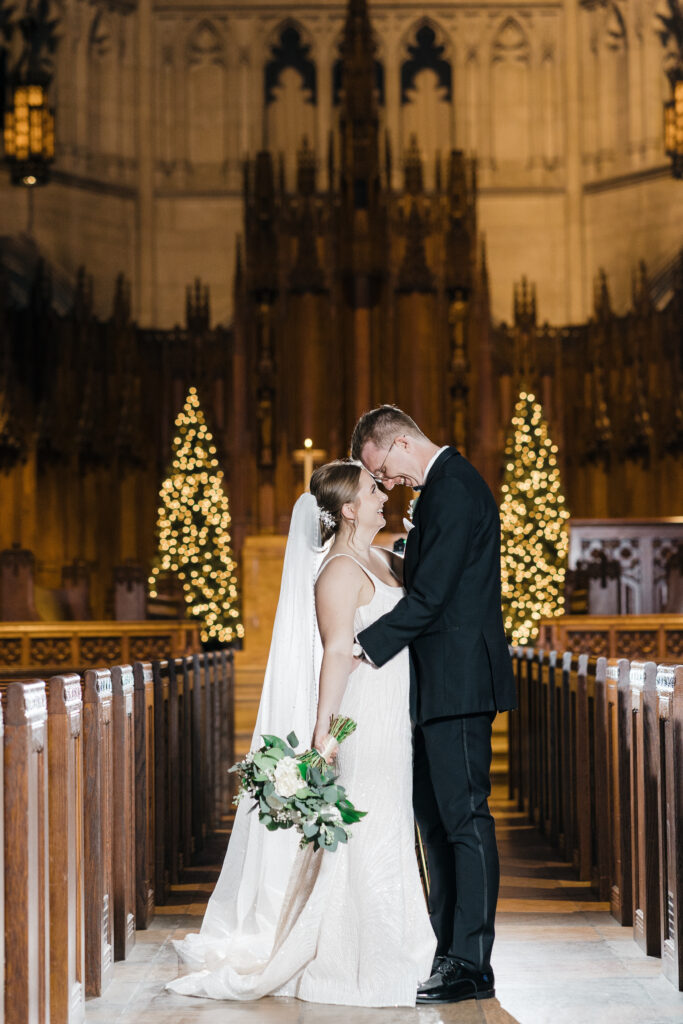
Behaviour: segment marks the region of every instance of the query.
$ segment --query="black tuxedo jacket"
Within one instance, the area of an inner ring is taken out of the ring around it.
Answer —
[[[381,667],[409,643],[411,658],[411,718],[420,724],[438,717],[507,710],[516,707],[516,690],[510,654],[503,627],[501,607],[500,548],[500,522],[498,509],[488,486],[476,469],[452,446],[440,454],[431,468],[414,510],[413,528],[408,535],[404,563],[404,583],[407,593],[392,610],[360,633],[357,639],[373,662]]]

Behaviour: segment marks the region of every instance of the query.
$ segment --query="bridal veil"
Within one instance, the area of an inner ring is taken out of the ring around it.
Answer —
[[[239,970],[256,970],[271,954],[278,920],[300,840],[295,830],[268,832],[259,822],[257,814],[250,814],[251,800],[243,800],[238,807],[222,871],[210,901],[199,934],[190,934],[175,946],[184,962],[206,966],[229,951],[232,964]],[[315,616],[314,581],[325,550],[321,547],[317,500],[309,493],[304,493],[294,505],[284,559],[281,587],[252,747],[258,747],[263,733],[287,736],[293,729],[304,749],[311,743],[317,711],[317,683],[322,651]]]

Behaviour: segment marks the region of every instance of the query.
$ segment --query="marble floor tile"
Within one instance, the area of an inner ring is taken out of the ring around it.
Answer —
[[[658,959],[644,956],[628,928],[622,928],[609,914],[608,904],[594,900],[589,884],[575,879],[573,868],[553,851],[510,802],[496,800],[502,871],[493,962],[497,999],[433,1007],[367,1009],[306,1003],[291,999],[267,999],[245,1003],[186,998],[164,991],[164,984],[179,973],[177,957],[171,943],[199,927],[208,897],[217,876],[218,865],[206,863],[190,868],[182,885],[173,889],[168,906],[160,907],[148,930],[136,933],[136,943],[127,961],[115,965],[114,980],[102,998],[87,1001],[86,1024],[674,1024],[683,1024],[683,997],[661,974]]]

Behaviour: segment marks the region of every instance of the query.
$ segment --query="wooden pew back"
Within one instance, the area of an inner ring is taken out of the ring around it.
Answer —
[[[152,666],[149,662],[136,662],[133,669],[135,700],[135,801],[136,847],[136,920],[138,929],[146,929],[154,916],[155,897],[154,892],[154,696]]]
[[[657,727],[656,751],[658,786],[659,830],[659,873],[661,881],[660,914],[662,969],[664,974],[679,990],[683,992],[683,858],[681,854],[683,847],[683,666],[658,666],[656,679],[657,699]]]
[[[631,842],[634,939],[647,955],[660,956],[661,944],[659,912],[660,896],[659,887],[657,782],[655,749],[656,735],[656,666],[654,662],[634,662],[630,666],[630,786],[631,808]]]
[[[113,904],[114,926],[114,955],[116,960],[125,959],[135,944],[136,916],[135,862],[136,852],[135,807],[135,724],[133,671],[131,665],[119,665],[112,668],[113,736]]]
[[[172,761],[169,756],[170,696],[170,663],[165,660],[154,660],[152,664],[154,699],[154,879],[155,905],[166,904],[169,881],[170,843],[169,818],[170,814],[169,797],[170,778],[177,762]]]
[[[50,1014],[49,949],[49,872],[47,780],[48,776],[47,743],[47,705],[44,681],[10,682],[5,689],[4,775],[5,903],[5,1021],[9,1024],[48,1024]]]
[[[112,687],[111,674],[108,669],[86,671],[84,691],[84,757],[85,775],[84,794],[85,822],[84,839],[85,861],[85,891],[89,894],[85,904],[86,996],[100,996],[112,979],[114,956],[113,829],[113,790]]]
[[[51,677],[48,684],[48,762],[50,938],[50,1000],[52,1024],[80,1024],[85,1018],[85,925],[83,861],[84,852],[83,733],[83,704],[80,676],[72,675]]]
[[[612,915],[624,926],[632,926],[632,894],[630,796],[630,697],[629,662],[625,659],[610,659],[607,664],[606,681],[606,715],[608,807],[610,843],[610,907]]]

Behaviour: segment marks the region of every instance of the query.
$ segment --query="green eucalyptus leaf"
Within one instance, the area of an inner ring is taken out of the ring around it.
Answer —
[[[267,747],[278,747],[282,748],[285,745],[282,739],[276,736],[272,735],[268,735],[264,734],[262,738],[264,742]]]
[[[291,731],[286,738],[289,745],[293,748],[297,747],[299,742],[295,732]]]

